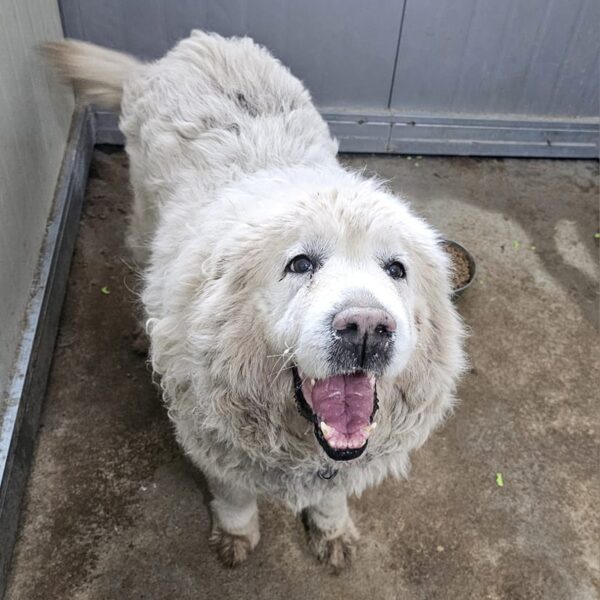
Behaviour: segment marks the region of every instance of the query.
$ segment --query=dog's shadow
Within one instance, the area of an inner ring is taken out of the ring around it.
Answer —
[[[186,455],[182,453],[181,458],[184,474],[189,477],[201,494],[202,501],[208,513],[212,526],[212,519],[211,502],[214,498],[209,486],[207,478],[204,474]]]

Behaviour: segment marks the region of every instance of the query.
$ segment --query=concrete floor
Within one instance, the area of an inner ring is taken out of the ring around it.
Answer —
[[[208,519],[206,484],[180,454],[145,363],[131,348],[134,275],[128,270],[122,241],[129,196],[125,155],[96,152],[43,418],[23,512],[7,596],[10,600],[173,599],[235,598],[303,600],[309,599],[540,599],[572,600],[600,598],[598,505],[600,500],[598,425],[598,241],[598,164],[594,162],[449,158],[351,157],[346,162],[378,173],[414,203],[420,212],[449,236],[467,246],[475,254],[480,272],[476,283],[460,301],[460,310],[473,332],[468,344],[473,368],[460,390],[462,401],[452,419],[415,455],[412,476],[407,482],[389,481],[352,502],[355,519],[364,536],[354,570],[337,577],[325,573],[308,552],[299,520],[266,500],[262,504],[262,541],[250,561],[233,572],[223,569],[207,546]],[[503,473],[504,487],[496,485],[496,472]]]

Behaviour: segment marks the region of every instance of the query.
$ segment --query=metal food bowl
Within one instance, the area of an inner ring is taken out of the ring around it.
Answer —
[[[470,252],[460,244],[452,240],[445,239],[440,243],[453,248],[465,257],[469,270],[469,277],[466,283],[464,283],[461,287],[453,288],[452,297],[456,298],[463,294],[466,289],[470,287],[476,276],[476,264],[474,259]]]

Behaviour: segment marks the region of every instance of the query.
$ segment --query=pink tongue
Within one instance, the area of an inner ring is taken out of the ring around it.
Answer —
[[[374,404],[374,390],[367,375],[362,374],[358,375],[341,375],[316,381],[312,390],[312,409],[321,419],[341,433],[352,434],[369,424]]]

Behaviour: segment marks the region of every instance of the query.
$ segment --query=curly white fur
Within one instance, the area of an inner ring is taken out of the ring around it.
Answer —
[[[235,537],[240,532],[257,542],[256,493],[277,496],[295,510],[310,509],[313,524],[328,515],[332,523],[343,514],[350,539],[355,537],[351,518],[346,517],[345,496],[379,483],[386,475],[405,476],[411,451],[421,445],[453,405],[456,381],[464,367],[462,347],[463,328],[450,300],[449,266],[436,232],[375,181],[347,171],[336,160],[337,146],[301,83],[264,49],[247,39],[228,39],[196,31],[159,61],[145,65],[118,60],[117,68],[130,64],[129,74],[108,79],[123,81],[120,127],[126,136],[135,201],[128,240],[144,276],[143,303],[147,318],[153,368],[160,376],[165,399],[181,445],[213,484],[217,525]],[[317,473],[332,463],[320,449],[309,423],[296,412],[290,366],[296,362],[309,377],[327,377],[325,315],[346,299],[367,293],[394,315],[399,328],[394,358],[378,382],[378,425],[363,456],[346,464],[333,464],[341,472],[331,481],[322,480]],[[308,244],[318,245],[328,260],[310,281],[284,276],[285,263]],[[401,256],[409,274],[403,282],[392,281],[377,261],[382,256]],[[91,58],[89,80],[96,99],[107,69],[105,52],[96,78]],[[65,43],[60,50],[68,55],[82,48]],[[85,80],[77,87],[86,93]]]

